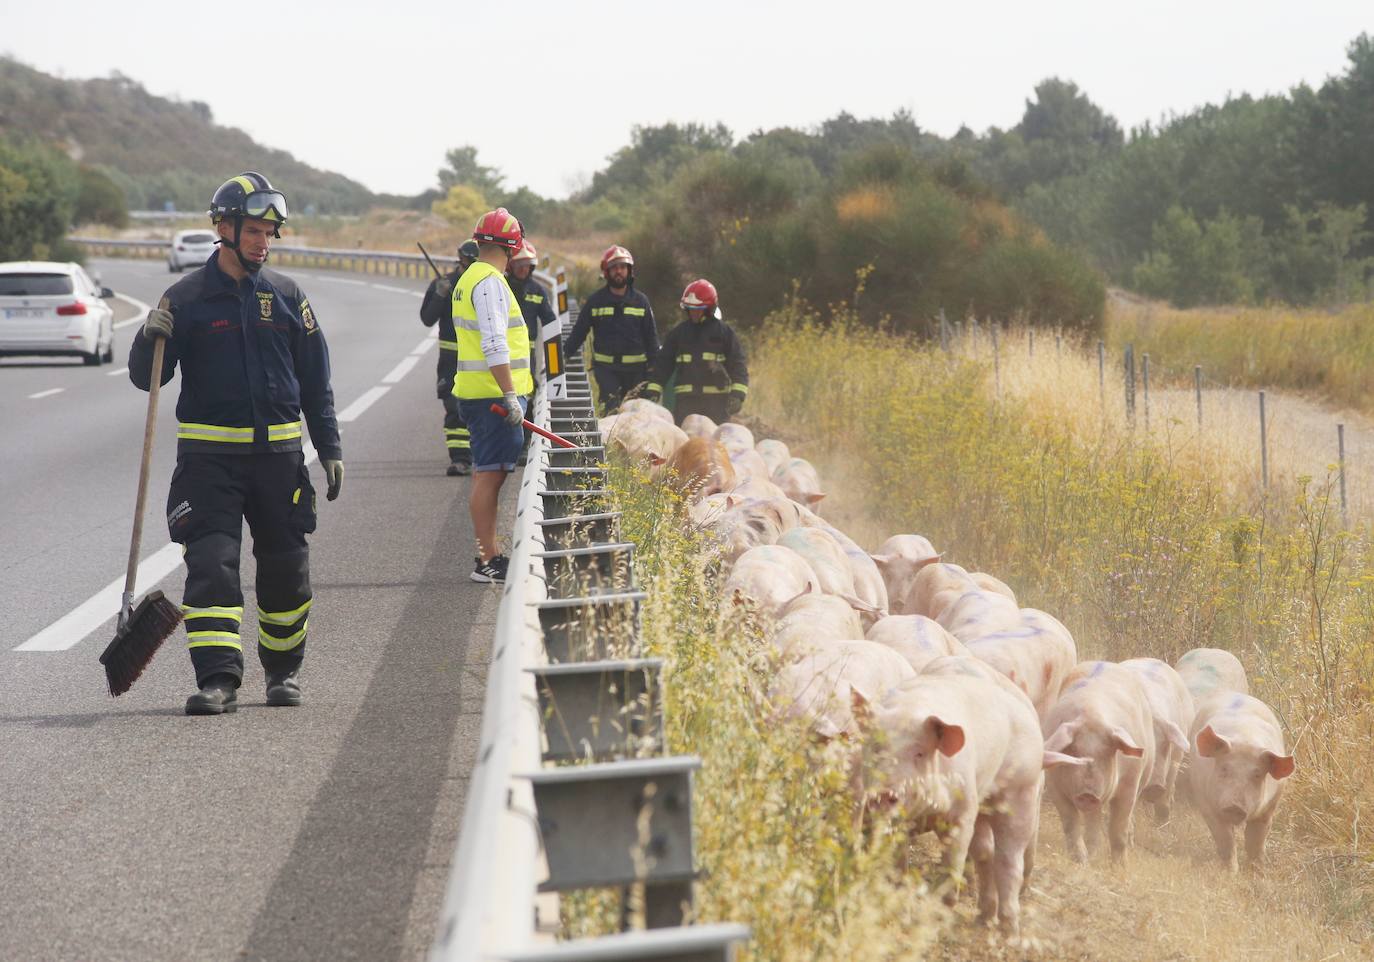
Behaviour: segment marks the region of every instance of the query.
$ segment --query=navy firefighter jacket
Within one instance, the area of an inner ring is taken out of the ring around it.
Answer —
[[[342,452],[330,379],[329,347],[306,297],[293,280],[267,267],[237,283],[219,268],[216,253],[205,265],[168,288],[160,305],[174,315],[173,335],[165,350],[161,384],[169,383],[179,362],[183,380],[176,410],[178,419],[178,452],[255,453],[299,451],[302,447],[302,413],[320,460],[341,460]],[[129,351],[129,376],[135,386],[148,391],[153,345],[140,328]]]

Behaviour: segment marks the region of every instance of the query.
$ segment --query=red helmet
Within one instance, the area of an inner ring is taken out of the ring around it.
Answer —
[[[526,240],[522,240],[521,245],[509,260],[513,266],[516,262],[527,261],[533,264],[537,264],[538,258],[536,249]]]
[[[523,239],[523,231],[519,221],[503,207],[486,213],[477,221],[472,237],[480,243],[489,243],[501,245],[514,250],[519,248]]]
[[[718,295],[716,289],[712,283],[705,279],[698,279],[687,285],[681,297],[680,306],[685,309],[690,308],[700,308],[715,309],[718,304]]]
[[[601,272],[604,278],[610,267],[617,262],[624,262],[631,270],[633,275],[634,259],[628,248],[618,245],[614,245],[606,249],[601,260]]]

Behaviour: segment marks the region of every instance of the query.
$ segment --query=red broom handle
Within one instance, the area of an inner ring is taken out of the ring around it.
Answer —
[[[564,448],[574,448],[578,446],[570,441],[540,427],[527,419],[522,419],[523,427],[547,439]],[[491,411],[504,418],[507,414],[507,409],[501,404],[493,403],[490,407]]]

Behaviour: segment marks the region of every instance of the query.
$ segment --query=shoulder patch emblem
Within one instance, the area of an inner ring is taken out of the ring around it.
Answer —
[[[317,327],[316,320],[312,309],[307,300],[302,299],[300,308],[302,321],[307,334],[313,334]]]
[[[264,320],[271,320],[274,295],[269,292],[258,292],[257,294],[260,304],[260,318]]]

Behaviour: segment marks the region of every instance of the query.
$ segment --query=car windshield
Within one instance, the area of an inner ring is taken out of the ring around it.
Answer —
[[[211,244],[215,239],[215,235],[208,233],[186,234],[182,239],[182,243],[189,244]]]
[[[74,289],[71,276],[66,274],[40,273],[0,273],[0,296],[64,295],[73,293]]]

